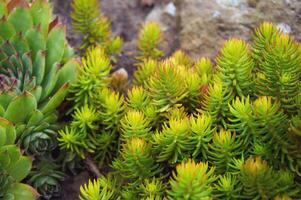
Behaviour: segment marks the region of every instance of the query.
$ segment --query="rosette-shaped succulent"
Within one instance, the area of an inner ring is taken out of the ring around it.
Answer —
[[[0,23],[0,63],[1,67],[0,72],[0,115],[15,124],[18,136],[26,150],[30,153],[40,155],[50,151],[56,146],[55,138],[56,122],[57,115],[55,109],[60,105],[67,93],[70,84],[76,77],[77,62],[72,57],[73,53],[65,38],[65,31],[63,27],[58,24],[58,20],[53,18],[51,13],[52,9],[49,3],[43,0],[37,0],[30,4],[23,0],[16,1],[0,1],[1,8],[0,15],[2,19]]]
[[[42,161],[37,167],[37,168],[31,171],[29,177],[30,175],[29,183],[34,187],[35,187],[40,194],[44,196],[42,197],[46,199],[50,199],[53,197],[58,197],[60,194],[61,190],[61,186],[59,182],[63,180],[65,176],[64,173],[60,172],[57,166],[53,163],[46,161]]]
[[[32,165],[31,161],[28,157],[22,156],[20,149],[16,146],[14,144],[16,137],[16,131],[13,124],[3,118],[0,118],[0,199],[13,199],[32,200],[37,198],[38,194],[33,188],[28,185],[19,182],[27,176],[30,171]]]

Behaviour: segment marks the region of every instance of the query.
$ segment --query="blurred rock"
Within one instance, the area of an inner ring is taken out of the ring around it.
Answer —
[[[127,80],[128,78],[128,71],[127,73],[126,69],[122,68],[119,68],[117,71],[113,72],[111,76],[118,76],[123,77],[121,78]]]
[[[180,19],[180,23],[179,44],[181,49],[182,49],[195,58],[203,56],[212,58],[216,56],[219,50],[222,46],[225,40],[234,37],[243,38],[241,39],[249,40],[254,28],[264,21],[270,21],[276,24],[280,30],[294,35],[296,39],[301,40],[301,0],[209,0],[178,0],[176,5],[179,11]]]
[[[165,12],[170,15],[174,17],[175,17],[177,13],[176,12],[177,9],[176,8],[173,2],[169,2],[165,7]]]

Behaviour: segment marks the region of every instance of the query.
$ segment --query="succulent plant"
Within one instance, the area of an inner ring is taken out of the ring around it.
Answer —
[[[160,57],[163,56],[163,53],[158,47],[162,39],[162,34],[160,28],[160,27],[157,23],[151,22],[145,23],[139,34],[138,43],[138,49],[140,50],[140,54],[138,58],[142,60],[145,59],[155,59]]]
[[[89,182],[80,187],[80,195],[79,199],[82,200],[94,200],[99,199],[106,200],[115,199],[119,199],[121,198],[116,198],[116,191],[117,193],[115,186],[116,183],[110,178],[102,177],[99,178],[92,181],[90,179]]]
[[[272,24],[264,23],[255,31],[251,44],[239,39],[231,39],[225,42],[215,63],[206,58],[194,60],[180,50],[166,58],[160,58],[163,54],[158,46],[162,36],[158,25],[151,23],[144,26],[138,37],[138,54],[133,83],[133,87],[121,94],[111,90],[107,80],[113,80],[109,73],[111,67],[108,53],[99,47],[89,49],[84,59],[90,59],[82,68],[82,79],[76,83],[73,91],[75,104],[71,122],[65,130],[60,132],[60,146],[70,154],[96,162],[101,171],[108,174],[82,187],[80,198],[85,199],[188,199],[300,199],[301,154],[300,149],[301,100],[300,95],[300,44],[291,37],[280,32]]]
[[[102,15],[99,1],[95,0],[73,0],[72,5],[73,11],[71,14],[72,20],[72,26],[74,31],[81,34],[82,38],[82,42],[80,48],[81,49],[87,49],[87,48],[99,45],[104,46],[105,51],[110,55],[118,52],[120,49],[123,43],[120,37],[110,38],[110,24],[107,18]]]
[[[78,61],[73,56],[73,50],[68,44],[65,38],[65,30],[63,26],[58,23],[58,19],[52,16],[52,7],[47,1],[41,0],[36,0],[30,3],[24,0],[14,1],[5,0],[0,2],[1,27],[0,32],[1,43],[0,48],[0,62],[1,66],[0,75],[0,117],[8,121],[13,125],[16,132],[16,140],[27,153],[35,158],[37,163],[41,159],[51,157],[52,152],[57,146],[57,132],[59,125],[57,120],[58,114],[56,110],[61,104],[68,92],[70,84],[74,82],[77,76]],[[25,174],[29,173],[29,162],[20,153],[16,153],[24,163],[24,170],[28,170]],[[22,178],[17,178],[14,182],[22,180],[26,176],[22,174]],[[26,188],[29,186],[19,185],[14,187]],[[15,199],[24,199],[20,197]]]
[[[38,192],[42,195],[44,199],[50,199],[54,197],[59,197],[61,194],[61,186],[59,182],[65,179],[65,175],[62,171],[61,173],[60,170],[58,166],[54,163],[47,161],[42,161],[30,172],[29,177],[30,177],[28,182],[35,188],[36,188]]]
[[[15,127],[12,123],[1,117],[0,120],[0,182],[0,199],[17,199],[32,200],[36,199],[39,195],[35,189],[28,185],[21,183],[21,182],[29,173],[32,167],[32,163],[30,158],[22,155],[20,148],[15,145],[16,133]]]
[[[68,45],[65,39],[65,31],[63,27],[57,23],[57,19],[52,20],[51,7],[49,3],[41,0],[37,0],[30,4],[25,1],[2,1],[1,4],[3,8],[1,15],[3,19],[1,25],[6,28],[1,29],[0,34],[2,41],[0,48],[1,50],[1,91],[0,98],[1,116],[15,124],[18,137],[27,151],[32,154],[40,154],[48,153],[56,147],[55,135],[57,115],[55,110],[64,99],[68,91],[70,83],[74,81],[76,77],[77,61],[72,58],[73,51]],[[23,19],[21,24],[19,19]]]
[[[211,199],[211,195],[212,189],[210,185],[214,180],[213,174],[214,172],[214,168],[208,169],[208,163],[196,163],[192,160],[188,160],[188,161],[180,164],[177,167],[176,173],[173,174],[174,179],[170,180],[171,189],[168,193],[170,199],[174,199],[178,200],[183,199],[191,200],[204,199]]]

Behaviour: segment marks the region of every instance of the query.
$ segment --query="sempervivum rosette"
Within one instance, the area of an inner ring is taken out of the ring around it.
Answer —
[[[67,93],[70,84],[76,77],[77,62],[73,58],[73,52],[65,38],[65,29],[59,24],[57,19],[53,19],[51,5],[45,0],[37,0],[30,4],[24,0],[18,0],[4,1],[0,1],[0,45],[0,116],[10,121],[14,124],[23,147],[31,154],[37,155],[42,155],[49,152],[55,148],[56,144],[55,138],[57,125],[56,126],[57,116],[56,109],[63,100]]]

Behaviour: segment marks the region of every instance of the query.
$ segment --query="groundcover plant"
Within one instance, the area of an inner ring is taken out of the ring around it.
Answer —
[[[143,26],[137,38],[137,54],[133,79],[129,84],[124,75],[111,73],[122,45],[122,39],[110,35],[109,21],[101,14],[98,0],[73,0],[72,5],[73,31],[80,34],[82,39],[77,53],[82,57],[80,64],[73,57],[73,52],[66,42],[64,30],[51,15],[51,7],[47,1],[41,0],[30,2],[20,0],[1,1],[0,6],[1,23],[0,30],[0,54],[1,58],[0,97],[0,199],[49,199],[60,194],[59,182],[64,176],[84,170],[89,170],[96,176],[81,186],[79,200],[133,199],[156,200],[165,199],[188,200],[213,199],[301,199],[301,45],[289,35],[281,32],[272,24],[265,22],[255,29],[250,43],[237,38],[227,39],[214,62],[207,58],[193,60],[181,51],[176,51],[169,57],[165,57],[160,45],[163,35],[158,24],[150,22]],[[65,116],[58,119],[57,110],[69,91],[68,100],[62,106]]]

